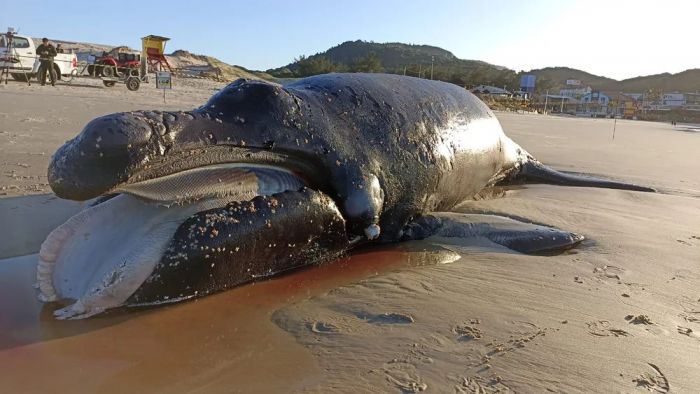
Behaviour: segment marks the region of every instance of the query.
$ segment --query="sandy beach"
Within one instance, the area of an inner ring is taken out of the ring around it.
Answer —
[[[439,239],[361,250],[335,263],[307,269],[198,300],[155,309],[118,310],[83,321],[55,321],[51,314],[57,306],[38,302],[33,287],[37,250],[47,233],[83,206],[53,197],[46,181],[46,167],[53,151],[96,116],[135,109],[186,110],[202,105],[222,84],[205,80],[176,79],[165,103],[153,84],[144,84],[138,92],[128,92],[123,85],[105,89],[99,81],[81,80],[51,88],[13,82],[0,86],[0,221],[5,226],[0,244],[0,379],[2,391],[13,392],[419,392],[481,393],[486,392],[696,392],[700,384],[700,187],[699,132],[662,123],[497,113],[507,134],[541,161],[557,169],[592,174],[655,187],[658,193],[536,185],[527,185],[495,190],[492,198],[464,202],[456,211],[501,214],[580,233],[588,238],[580,247],[558,256],[527,256],[490,245]]]

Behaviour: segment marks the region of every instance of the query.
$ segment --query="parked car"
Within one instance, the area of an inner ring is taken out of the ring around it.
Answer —
[[[12,35],[13,43],[12,53],[8,53],[8,39],[7,34],[0,34],[0,70],[8,66],[11,77],[18,81],[25,81],[27,77],[31,78],[37,75],[40,64],[36,51],[36,47],[32,38],[26,36]],[[77,73],[78,64],[76,55],[73,53],[59,53],[54,59],[54,67],[59,80],[63,77],[72,75]]]

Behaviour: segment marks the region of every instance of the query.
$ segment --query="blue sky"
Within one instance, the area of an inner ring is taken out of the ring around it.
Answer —
[[[399,42],[436,45],[451,51],[460,58],[481,60],[505,66],[519,71],[548,66],[567,66],[618,79],[663,72],[676,72],[700,66],[700,53],[697,49],[696,17],[700,8],[694,1],[561,0],[423,1],[377,1],[357,0],[349,2],[325,1],[235,1],[227,3],[205,0],[175,1],[91,1],[73,0],[66,2],[23,0],[4,5],[0,19],[0,30],[10,26],[20,29],[20,33],[38,37],[140,47],[140,37],[150,34],[172,37],[166,50],[184,49],[217,57],[229,63],[262,70],[287,64],[300,54],[311,55],[348,40],[363,39],[378,42]]]

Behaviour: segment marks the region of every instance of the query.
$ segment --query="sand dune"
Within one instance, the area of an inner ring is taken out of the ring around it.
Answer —
[[[558,169],[597,174],[657,187],[658,193],[532,185],[514,187],[489,199],[464,203],[459,211],[499,213],[582,233],[589,239],[579,248],[555,257],[526,256],[483,244],[438,239],[362,251],[336,263],[299,272],[188,303],[158,309],[117,311],[85,321],[59,322],[50,318],[55,305],[40,305],[31,287],[37,246],[53,223],[77,208],[46,196],[45,168],[54,149],[78,132],[85,121],[109,112],[136,109],[188,109],[201,104],[219,85],[204,81],[177,82],[167,105],[162,105],[161,93],[150,87],[136,93],[90,85],[50,89],[13,84],[0,87],[0,146],[4,199],[0,200],[0,221],[12,220],[11,231],[0,242],[2,257],[30,254],[0,261],[0,381],[8,392],[70,391],[107,392],[143,391],[266,392],[489,392],[511,390],[519,392],[695,392],[700,385],[700,185],[697,154],[700,134],[662,124],[618,120],[613,141],[613,121],[498,113],[507,133],[536,157]]]

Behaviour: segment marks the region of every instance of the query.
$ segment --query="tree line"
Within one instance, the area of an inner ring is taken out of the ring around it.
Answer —
[[[336,72],[354,72],[399,74],[424,78],[431,78],[431,66],[429,62],[420,64],[408,64],[403,67],[384,67],[381,59],[374,51],[364,56],[357,57],[348,63],[335,62],[325,56],[317,55],[308,57],[303,55],[296,58],[292,66],[278,71],[275,76],[282,78],[300,78],[315,75]],[[505,68],[500,69],[488,64],[476,62],[468,66],[459,62],[452,62],[448,64],[432,64],[432,79],[449,82],[469,89],[479,85],[486,85],[515,90],[519,89],[520,78],[523,72],[518,73]],[[553,83],[546,79],[538,78],[536,86],[538,91],[544,92],[554,87]]]

